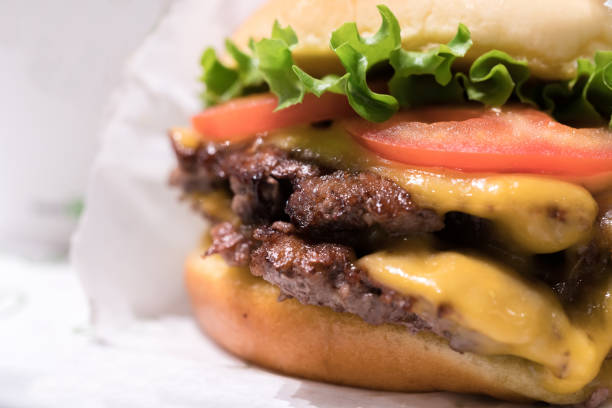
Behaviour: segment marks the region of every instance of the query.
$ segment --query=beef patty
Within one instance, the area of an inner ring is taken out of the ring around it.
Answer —
[[[175,150],[179,159],[179,168],[171,175],[171,183],[182,187],[185,192],[204,192],[227,185],[233,194],[231,208],[244,225],[268,225],[275,221],[291,221],[301,233],[311,237],[359,247],[370,247],[374,244],[383,242],[388,237],[404,237],[416,233],[437,231],[443,228],[443,220],[433,210],[420,208],[410,198],[410,194],[396,184],[379,176],[366,172],[353,173],[340,170],[336,171],[291,158],[289,154],[276,147],[256,143],[229,150],[222,150],[208,146],[186,152],[175,146]]]
[[[412,201],[409,192],[393,182],[368,172],[353,172],[331,169],[293,157],[287,152],[259,141],[231,148],[211,144],[188,150],[174,144],[179,166],[171,176],[171,183],[180,187],[187,193],[226,189],[232,193],[231,208],[243,224],[238,227],[226,222],[212,228],[213,243],[208,253],[220,253],[230,264],[249,266],[253,274],[262,277],[281,289],[282,297],[294,297],[303,303],[324,305],[338,311],[351,312],[374,324],[386,322],[399,323],[418,328],[431,328],[410,311],[414,300],[369,281],[366,273],[355,267],[354,262],[357,256],[384,246],[386,241],[416,234],[435,232],[440,240],[453,248],[460,247],[476,248],[521,270],[530,270],[553,289],[564,302],[569,303],[580,297],[580,291],[609,271],[610,249],[600,240],[570,252],[536,256],[529,258],[514,253],[495,240],[490,223],[483,219],[459,213],[450,213],[443,219],[431,209],[421,208]]]
[[[387,323],[400,324],[414,331],[429,330],[447,339],[451,347],[458,351],[473,351],[488,340],[481,335],[461,327],[447,317],[454,312],[451,305],[446,304],[436,307],[421,299],[401,294],[369,280],[367,273],[355,265],[356,257],[353,248],[340,244],[311,242],[297,235],[297,229],[290,223],[278,221],[269,226],[261,226],[254,229],[234,226],[229,222],[217,224],[211,231],[213,242],[205,255],[220,254],[230,265],[250,267],[251,274],[262,278],[280,289],[279,300],[294,298],[303,304],[307,304],[328,307],[337,312],[345,312],[357,315],[370,324],[377,325]],[[418,314],[413,310],[418,307]]]

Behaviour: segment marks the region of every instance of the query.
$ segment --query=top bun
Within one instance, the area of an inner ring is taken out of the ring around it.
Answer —
[[[250,37],[257,39],[269,36],[275,18],[283,25],[290,25],[298,35],[299,43],[294,50],[294,58],[297,64],[313,74],[322,74],[340,71],[341,65],[329,46],[330,33],[346,22],[356,22],[361,34],[367,36],[377,32],[381,20],[375,5],[386,4],[400,21],[403,48],[413,50],[425,49],[429,46],[447,42],[455,35],[459,22],[464,23],[471,32],[474,43],[467,56],[459,61],[464,67],[482,54],[492,49],[501,50],[520,60],[526,60],[533,75],[545,79],[564,79],[572,77],[576,70],[576,59],[580,57],[592,57],[596,50],[612,50],[612,6],[605,6],[605,0],[421,0],[269,0],[236,31],[233,38],[239,45],[246,46]]]

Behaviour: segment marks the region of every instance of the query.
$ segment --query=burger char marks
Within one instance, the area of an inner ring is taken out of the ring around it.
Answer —
[[[496,241],[490,223],[480,218],[460,213],[448,213],[444,221],[432,210],[420,208],[413,203],[408,192],[389,180],[367,172],[334,171],[303,160],[298,160],[279,148],[258,142],[236,147],[203,145],[196,149],[175,148],[180,165],[170,180],[188,192],[205,192],[217,188],[229,188],[233,194],[231,208],[244,225],[237,229],[230,224],[221,224],[212,229],[213,243],[208,253],[219,253],[232,265],[249,265],[254,273],[280,287],[284,296],[292,296],[305,303],[320,304],[357,314],[372,323],[388,317],[397,304],[387,310],[385,306],[397,301],[397,296],[372,283],[368,283],[364,271],[354,271],[355,251],[366,252],[381,245],[388,239],[424,232],[440,231],[437,236],[452,247],[476,248],[521,270],[532,270],[539,278],[548,283],[564,303],[571,303],[606,271],[611,263],[610,240],[612,204],[602,202],[601,231],[608,231],[603,237],[574,252],[545,255],[532,259],[513,253]],[[346,286],[341,283],[352,282],[353,275],[359,277],[354,286]],[[404,298],[401,308],[408,317],[406,308],[410,303]],[[464,350],[470,348],[454,343],[457,348]],[[373,309],[372,316],[362,310]],[[402,322],[391,317],[387,322]],[[286,258],[292,254],[300,257]]]
[[[292,222],[301,233],[313,238],[348,244],[358,247],[381,241],[388,237],[402,237],[417,232],[431,232],[443,228],[442,219],[432,210],[420,208],[411,201],[409,193],[394,183],[379,176],[366,172],[353,173],[342,171],[331,172],[314,164],[290,158],[289,153],[276,147],[256,142],[250,145],[229,149],[218,149],[210,145],[203,145],[199,149],[186,151],[173,144],[179,160],[179,167],[172,177],[171,182],[182,187],[187,193],[195,191],[207,191],[228,182],[233,195],[231,208],[245,225],[261,225],[280,220]]]
[[[284,205],[291,191],[291,183],[295,178],[319,175],[320,171],[317,166],[291,159],[287,153],[272,146],[263,146],[258,142],[236,148],[225,148],[210,144],[205,144],[196,149],[184,149],[171,138],[173,148],[178,159],[179,167],[171,174],[170,183],[181,187],[187,193],[196,192],[207,192],[215,188],[228,185],[233,194],[232,210],[247,225],[269,223],[284,216]]]
[[[278,222],[252,230],[235,226],[228,222],[215,227],[212,233],[214,241],[206,255],[218,253],[229,263],[234,265],[249,266],[252,274],[261,277],[280,289],[279,301],[294,298],[303,304],[329,307],[335,311],[355,314],[370,324],[376,325],[388,323],[400,324],[414,331],[428,330],[448,339],[450,347],[458,351],[474,351],[486,341],[481,334],[460,327],[448,317],[454,313],[452,305],[444,304],[437,308],[424,300],[401,294],[369,280],[367,273],[355,265],[356,255],[352,248],[341,244],[312,242],[299,236],[294,226],[286,222]],[[416,305],[421,312],[430,311],[418,315],[413,311]],[[246,247],[250,250],[249,260],[244,256]]]
[[[205,254],[205,256],[219,253],[229,265],[236,266],[247,266],[249,263],[251,251],[255,244],[251,237],[251,233],[249,229],[245,227],[235,227],[231,222],[223,222],[214,226],[211,230],[212,243]]]
[[[252,273],[279,287],[281,294],[280,299],[295,298],[302,303],[329,307],[338,312],[348,312],[358,315],[370,324],[381,324],[390,322],[403,324],[415,330],[430,329],[429,325],[415,315],[411,310],[413,299],[407,296],[400,295],[391,290],[374,285],[368,281],[367,275],[354,264],[356,257],[353,249],[345,245],[329,243],[311,243],[297,236],[294,226],[285,222],[276,222],[269,226],[256,228],[251,235],[249,230],[236,228],[229,223],[221,224],[214,228],[212,235],[214,242],[206,254],[219,253],[229,262],[236,265],[238,259],[243,266],[249,265]],[[235,254],[248,246],[251,250],[250,261]]]
[[[316,177],[297,179],[294,184],[295,190],[288,200],[286,211],[292,222],[301,231],[315,238],[350,243],[366,232],[372,241],[376,241],[378,236],[400,237],[412,232],[432,232],[442,229],[444,225],[440,217],[432,210],[418,208],[412,201],[409,194],[395,183],[368,172],[352,173],[342,171],[337,171],[332,174]]]
[[[222,186],[225,179],[225,174],[224,170],[220,164],[220,156],[224,155],[224,150],[212,144],[201,146],[197,148],[185,148],[171,136],[170,138],[174,152],[177,158],[178,166],[170,175],[170,184],[176,186],[181,187],[185,193],[199,192],[203,193]]]
[[[234,195],[232,202],[232,209],[241,219],[246,224],[258,224],[272,221],[283,217],[284,205],[291,190],[291,182],[298,178],[317,176],[321,171],[316,166],[289,158],[287,153],[271,146],[260,146],[255,145],[246,149],[230,153],[223,162],[223,167],[228,175],[231,189]]]

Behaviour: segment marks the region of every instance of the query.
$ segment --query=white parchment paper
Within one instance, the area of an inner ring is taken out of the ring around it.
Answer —
[[[189,316],[182,278],[182,267],[186,254],[194,247],[205,225],[201,218],[177,200],[178,193],[167,186],[167,177],[175,163],[165,132],[169,127],[188,123],[189,117],[201,107],[198,97],[199,56],[206,45],[220,46],[224,37],[257,6],[258,1],[216,0],[181,0],[174,3],[166,16],[128,63],[122,83],[111,102],[112,110],[102,134],[102,148],[95,162],[82,221],[73,241],[72,262],[80,277],[90,302],[97,339],[124,352],[111,354],[109,369],[88,373],[86,367],[100,367],[97,363],[80,365],[74,360],[75,379],[97,375],[101,384],[116,394],[120,390],[122,406],[219,407],[243,406],[258,407],[412,407],[511,406],[489,400],[441,393],[413,395],[367,391],[316,383],[280,376],[248,365],[226,354],[199,333]],[[105,357],[89,351],[85,360]]]

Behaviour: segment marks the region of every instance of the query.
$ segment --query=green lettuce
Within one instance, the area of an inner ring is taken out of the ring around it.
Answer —
[[[211,105],[225,101],[241,94],[241,82],[237,71],[227,67],[218,60],[215,50],[211,48],[207,48],[204,52],[201,58],[201,64],[203,71],[201,79],[205,86],[205,91],[203,95],[203,100],[207,105]]]
[[[594,60],[582,59],[577,60],[577,73],[575,77],[566,81],[551,83],[541,86],[539,94],[540,99],[539,104],[542,108],[554,114],[556,118],[562,122],[578,126],[586,126],[603,119],[609,122],[609,125],[612,129],[612,51],[600,51],[595,54]]]
[[[480,102],[489,106],[500,106],[506,103],[514,92],[522,102],[530,102],[531,100],[523,95],[521,88],[529,77],[529,70],[526,62],[515,60],[505,53],[497,50],[493,50],[488,52],[477,58],[471,66],[468,75],[457,74],[461,78],[468,97],[468,99]]]
[[[452,64],[456,58],[464,56],[472,44],[470,32],[464,25],[460,24],[456,35],[450,42],[425,52],[413,51],[407,51],[398,47],[390,54],[389,61],[394,70],[394,74],[389,83],[389,89],[392,95],[396,97],[402,107],[412,107],[426,104],[460,102],[464,101],[464,89],[451,71]]]
[[[546,111],[562,122],[574,125],[584,126],[607,122],[612,128],[612,51],[598,51],[592,60],[578,59],[576,77],[565,81],[544,81],[531,77],[527,62],[514,59],[502,51],[492,50],[478,57],[465,72],[454,71],[453,64],[457,58],[464,57],[472,45],[471,35],[467,27],[460,23],[454,38],[449,42],[424,51],[404,50],[401,45],[400,26],[395,16],[385,5],[378,5],[382,21],[379,30],[372,36],[362,38],[355,23],[346,23],[332,33],[329,45],[345,69],[344,75],[328,75],[321,78],[315,78],[296,65],[291,52],[298,43],[297,35],[291,27],[283,27],[276,21],[273,26],[270,37],[249,43],[249,50],[243,51],[228,39],[225,44],[228,55],[235,61],[231,66],[222,64],[213,48],[206,49],[201,60],[204,87],[203,100],[208,107],[241,95],[269,90],[278,97],[278,110],[301,103],[306,93],[312,93],[318,97],[327,92],[346,95],[348,102],[357,114],[370,121],[381,122],[391,117],[398,109],[433,104],[446,104],[473,101],[489,106],[501,106],[511,100],[527,103]],[[385,93],[374,92],[368,84],[368,74],[374,67],[392,70],[392,74],[388,80]]]

